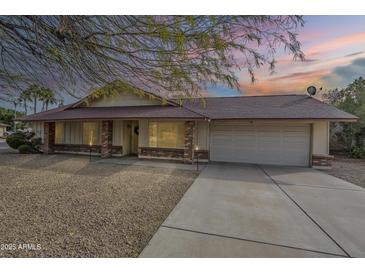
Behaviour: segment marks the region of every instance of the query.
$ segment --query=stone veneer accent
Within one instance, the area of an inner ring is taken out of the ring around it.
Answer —
[[[47,154],[50,153],[52,153],[54,149],[55,139],[55,122],[45,122],[44,125],[44,133],[43,148],[43,152]]]
[[[184,149],[170,148],[165,148],[147,147],[139,147],[139,157],[153,157],[166,158],[179,159],[183,160],[184,158]]]
[[[208,160],[209,158],[209,151],[207,150],[194,150],[194,159],[197,159],[197,155],[199,159],[200,160]]]
[[[111,120],[103,120],[102,123],[101,142],[101,158],[108,158],[112,156],[112,146],[113,126],[113,121]]]
[[[332,164],[332,159],[333,161],[334,156],[330,155],[319,155],[313,154],[312,157],[312,167],[317,168],[331,168]]]
[[[185,130],[184,149],[184,162],[192,162],[193,160],[194,138],[195,122],[193,121],[186,121],[185,124]]]
[[[90,153],[90,147],[89,145],[81,144],[55,144],[54,147],[54,151],[57,152],[65,152],[84,153]],[[123,152],[122,146],[112,146],[112,154],[120,154],[120,156]],[[101,153],[101,145],[92,145],[91,148],[91,153]]]

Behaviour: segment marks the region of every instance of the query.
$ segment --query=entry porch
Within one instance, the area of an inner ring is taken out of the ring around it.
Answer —
[[[208,159],[208,150],[197,150],[198,145],[197,138],[197,122],[192,120],[128,120],[85,120],[83,121],[52,121],[43,123],[43,149],[45,153],[71,153],[100,155],[101,158],[118,157],[132,155],[141,158],[173,159],[185,162],[192,162],[194,158],[194,152],[202,158]]]

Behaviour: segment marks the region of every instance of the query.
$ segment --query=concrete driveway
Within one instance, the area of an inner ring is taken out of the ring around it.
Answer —
[[[279,167],[270,166],[214,164],[206,167],[162,225],[139,257],[365,257],[365,189],[318,171],[307,168]]]

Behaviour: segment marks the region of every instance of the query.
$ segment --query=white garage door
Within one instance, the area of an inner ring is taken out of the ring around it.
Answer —
[[[310,137],[310,126],[306,124],[298,125],[285,125],[279,124],[255,125],[239,122],[214,122],[211,126],[211,161],[235,162],[282,165],[303,166],[309,166]]]

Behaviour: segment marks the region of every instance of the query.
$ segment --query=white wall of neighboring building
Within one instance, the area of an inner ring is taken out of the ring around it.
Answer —
[[[0,137],[2,137],[3,136],[5,131],[6,131],[6,127],[2,126],[0,126]]]

